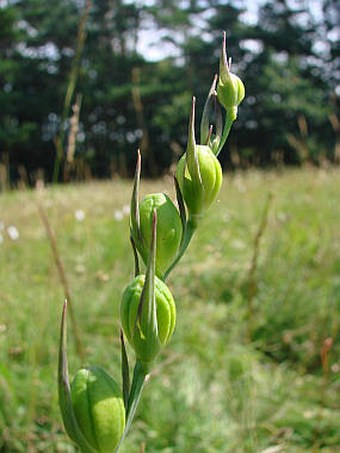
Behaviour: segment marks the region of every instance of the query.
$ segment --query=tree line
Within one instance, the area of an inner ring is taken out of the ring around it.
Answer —
[[[142,149],[145,174],[158,176],[169,171],[185,148],[188,118],[192,94],[197,95],[198,113],[202,110],[214,74],[217,70],[223,29],[228,33],[228,55],[232,56],[234,69],[245,83],[247,96],[240,108],[239,119],[222,155],[222,163],[226,168],[309,163],[320,164],[339,160],[338,80],[339,60],[336,0],[305,1],[279,0],[261,2],[249,12],[245,2],[234,0],[156,0],[152,2],[113,0],[1,0],[0,5],[0,171],[13,181],[23,179],[31,185],[40,173],[48,181],[132,175],[138,147]],[[145,33],[154,38],[154,44],[163,58],[152,62],[143,51],[141,40]]]

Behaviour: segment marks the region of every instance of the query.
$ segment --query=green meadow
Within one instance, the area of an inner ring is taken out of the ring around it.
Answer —
[[[238,172],[226,175],[218,202],[208,211],[187,252],[168,280],[177,305],[178,316],[175,334],[160,358],[146,385],[133,426],[121,452],[176,453],[251,453],[340,452],[340,446],[340,347],[338,338],[340,301],[340,169],[306,169],[300,170]],[[64,293],[46,232],[39,213],[36,192],[31,189],[0,193],[0,452],[76,452],[64,431],[58,406],[57,383],[58,339]],[[55,234],[59,255],[63,264],[85,357],[84,364],[100,364],[120,381],[119,304],[124,288],[135,272],[128,231],[132,181],[118,180],[44,188],[40,195],[41,203]],[[142,181],[142,193],[165,191],[174,199],[171,177],[156,181]],[[81,365],[75,346],[74,333],[68,318],[69,369],[71,377]]]

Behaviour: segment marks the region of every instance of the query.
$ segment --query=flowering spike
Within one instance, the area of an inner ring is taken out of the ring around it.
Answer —
[[[184,254],[205,211],[216,200],[222,184],[222,169],[217,157],[226,140],[233,122],[237,115],[237,109],[245,94],[243,82],[231,72],[231,58],[227,58],[226,33],[224,32],[221,53],[219,78],[215,74],[206,100],[200,126],[200,141],[197,145],[195,130],[196,98],[193,97],[189,119],[187,147],[176,168],[175,184],[178,209],[167,195],[160,193],[149,194],[139,201],[141,170],[141,154],[138,149],[130,212],[130,236],[135,262],[135,277],[127,286],[123,294],[120,310],[122,329],[120,333],[121,349],[122,392],[110,375],[102,368],[93,366],[79,369],[70,386],[68,375],[66,329],[66,319],[67,303],[64,304],[61,328],[59,355],[59,402],[66,431],[84,453],[107,452],[118,452],[128,432],[138,405],[147,376],[159,352],[170,340],[176,325],[176,305],[165,280]],[[130,368],[124,336],[134,350],[136,360],[133,372],[132,382],[130,382]],[[146,267],[145,275],[140,274],[139,257],[143,260]],[[222,118],[222,106],[227,110]],[[214,119],[211,126],[209,115]]]

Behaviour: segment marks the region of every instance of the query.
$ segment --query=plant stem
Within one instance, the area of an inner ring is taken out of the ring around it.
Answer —
[[[217,157],[218,155],[222,149],[227,139],[234,121],[236,119],[235,114],[235,113],[232,109],[228,109],[226,115],[224,127],[220,143],[217,150],[216,155]]]
[[[124,432],[117,448],[115,453],[117,453],[123,442],[129,430],[131,425],[139,403],[144,385],[148,372],[144,364],[137,360],[134,369],[133,377],[126,413],[126,423]]]
[[[171,272],[180,260],[188,247],[193,236],[197,228],[197,220],[192,218],[193,217],[189,217],[188,221],[185,228],[184,237],[177,255],[175,259],[163,276],[163,281],[165,281]]]

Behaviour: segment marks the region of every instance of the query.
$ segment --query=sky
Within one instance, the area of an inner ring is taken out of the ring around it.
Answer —
[[[178,50],[179,49],[169,43],[163,41],[160,47],[160,42],[163,36],[165,36],[166,32],[157,30],[155,25],[149,22],[145,24],[145,28],[140,31],[137,49],[148,61],[158,61],[164,59],[164,57],[179,57]],[[237,3],[246,5],[247,12],[242,19],[246,22],[252,23],[256,22],[258,8],[260,4],[266,2],[263,0],[242,1],[242,0]],[[149,6],[154,4],[156,0],[149,0],[143,1],[142,0],[134,2],[141,6]],[[209,12],[207,9],[206,17],[209,17]],[[202,27],[204,27],[204,21],[202,21]],[[127,0],[126,3],[131,3],[131,1]]]
[[[139,37],[137,47],[138,52],[144,56],[148,61],[158,61],[168,57],[179,57],[179,48],[161,39],[168,33],[164,30],[159,30],[157,26],[147,17],[139,33]],[[252,24],[256,23],[258,10],[260,6],[269,0],[233,0],[233,4],[246,9],[246,13],[241,17],[244,22]],[[319,0],[287,0],[288,4],[295,8],[305,7],[312,11],[315,17],[321,17],[322,2]],[[156,0],[125,0],[125,4],[134,3],[141,7],[154,5],[158,1]],[[208,28],[205,25],[205,21],[209,16],[209,7],[203,14],[199,26],[203,32]],[[41,51],[52,56],[54,50],[50,48],[42,48]],[[0,7],[4,7],[10,2],[16,0],[0,0]],[[178,3],[185,3],[189,0],[178,0]],[[25,48],[21,50],[26,53],[30,50]],[[204,0],[200,1],[204,4]]]
[[[160,46],[160,42],[165,32],[157,30],[155,25],[150,22],[147,22],[139,33],[138,50],[148,61],[158,61],[168,56],[174,57],[178,57],[178,49],[169,43],[163,42]],[[234,4],[237,6],[244,7],[246,11],[242,18],[244,22],[252,24],[256,23],[258,10],[261,5],[268,2],[268,0],[234,0]],[[312,12],[315,17],[321,17],[322,15],[321,9],[322,7],[320,0],[288,0],[288,4],[294,8],[306,7]],[[138,0],[133,2],[140,6],[150,6],[155,4],[156,0]],[[206,17],[209,17],[209,10],[207,9]],[[134,3],[130,0],[126,0],[126,3]]]

